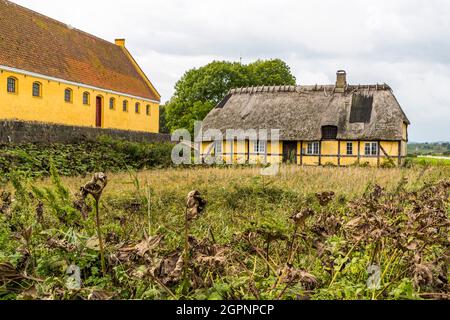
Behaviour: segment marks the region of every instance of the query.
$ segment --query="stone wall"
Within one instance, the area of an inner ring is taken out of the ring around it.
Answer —
[[[113,137],[135,142],[170,142],[170,135],[166,134],[139,132],[119,130],[72,126],[34,122],[15,121],[7,120],[0,120],[0,144],[42,143],[48,144],[51,143],[71,143],[83,140],[95,140],[98,136],[105,135]]]

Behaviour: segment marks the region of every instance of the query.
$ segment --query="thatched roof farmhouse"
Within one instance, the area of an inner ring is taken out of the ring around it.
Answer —
[[[226,129],[244,130],[255,129],[280,129],[280,140],[284,142],[300,142],[306,146],[308,142],[343,141],[364,143],[379,142],[383,150],[382,142],[399,142],[399,149],[391,155],[399,158],[404,157],[406,152],[402,148],[401,143],[407,144],[407,127],[410,123],[388,84],[362,85],[348,85],[346,79],[346,73],[338,70],[336,85],[331,85],[255,87],[234,89],[205,117],[202,130],[219,129],[225,134]],[[300,148],[299,157],[307,156],[308,150]],[[333,156],[342,156],[342,151],[337,146]],[[379,157],[391,157],[381,151]],[[368,156],[374,157],[373,152]],[[357,156],[356,152],[351,156]]]

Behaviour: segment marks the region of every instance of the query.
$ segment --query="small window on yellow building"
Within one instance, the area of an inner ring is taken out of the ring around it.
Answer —
[[[347,142],[346,149],[347,155],[353,155],[353,143],[351,142]]]
[[[83,104],[86,105],[90,105],[90,94],[88,92],[84,92],[83,95]]]
[[[140,103],[136,103],[135,106],[135,113],[138,114],[140,113]]]
[[[267,149],[267,142],[262,140],[258,140],[254,142],[254,153],[259,154],[265,154]]]
[[[109,102],[109,106],[110,110],[114,110],[115,108],[115,100],[114,98],[110,98]]]
[[[123,102],[123,112],[128,112],[128,102],[129,101],[125,100]]]
[[[66,88],[65,91],[64,96],[65,102],[71,103],[72,101],[72,90],[70,88]]]
[[[17,93],[17,87],[18,81],[17,79],[13,77],[9,77],[8,79],[7,77],[7,92],[10,93]]]
[[[215,141],[214,145],[214,149],[215,155],[221,155],[223,152],[223,146],[222,141]]]
[[[376,142],[372,142],[368,143],[365,143],[365,155],[368,156],[377,156],[378,154],[378,143]]]
[[[322,129],[322,139],[325,140],[333,140],[337,139],[338,129],[338,127],[336,126],[323,126]]]
[[[42,91],[41,87],[42,89],[41,83],[37,82],[34,82],[32,86],[32,93],[33,97],[41,97],[42,95]]]
[[[151,115],[151,109],[150,105],[147,105],[146,108],[146,115],[149,116]]]
[[[320,153],[320,146],[319,142],[309,142],[307,145],[307,150],[306,154],[309,155],[319,155]]]

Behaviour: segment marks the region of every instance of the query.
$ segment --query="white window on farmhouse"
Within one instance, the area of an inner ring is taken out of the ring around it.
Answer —
[[[310,155],[319,155],[320,151],[319,144],[319,142],[309,142],[307,146],[307,154]]]
[[[368,156],[377,156],[378,154],[378,143],[376,142],[372,142],[368,143],[365,143],[365,155]]]
[[[222,145],[222,141],[215,141],[215,143],[214,150],[216,155],[219,155],[223,153]]]
[[[254,153],[261,154],[265,154],[266,152],[266,148],[267,142],[265,141],[261,141],[259,140],[254,142]]]
[[[353,144],[352,142],[348,142],[347,145],[347,149],[346,147],[347,151],[346,149],[347,153],[345,154],[349,155],[353,155]]]

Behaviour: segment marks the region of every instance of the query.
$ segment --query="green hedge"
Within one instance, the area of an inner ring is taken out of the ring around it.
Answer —
[[[53,144],[47,145],[39,144],[5,145],[0,147],[0,178],[3,182],[8,181],[12,172],[18,172],[33,178],[48,176],[50,172],[50,163],[53,162],[60,175],[69,176],[82,175],[93,172],[99,171],[116,172],[129,169],[139,169],[168,167],[172,165],[171,157],[172,143],[138,143],[115,139],[104,136],[94,141],[83,141],[73,144]]]

